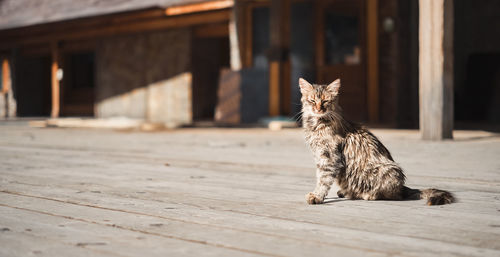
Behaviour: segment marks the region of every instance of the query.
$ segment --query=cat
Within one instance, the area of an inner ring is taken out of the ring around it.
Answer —
[[[401,167],[395,162],[386,147],[370,132],[366,128],[346,120],[338,103],[341,83],[339,78],[328,85],[311,84],[301,77],[299,83],[301,95],[303,127],[305,131],[305,140],[309,145],[316,163],[316,171],[317,183],[314,191],[306,194],[306,201],[310,204],[322,204],[333,182],[337,182],[340,189],[336,194],[341,198],[372,200],[388,200],[427,199],[427,205],[439,205],[452,203],[456,200],[451,193],[443,190],[433,189],[418,190],[405,187],[405,175]]]

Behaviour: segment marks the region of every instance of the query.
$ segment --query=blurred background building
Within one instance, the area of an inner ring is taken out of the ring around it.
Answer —
[[[424,114],[457,123],[487,127],[500,122],[500,0],[443,0],[453,5],[436,10],[444,23],[424,16],[436,12],[425,7],[437,1],[399,0],[326,0],[318,1],[296,0],[142,0],[77,1],[63,0],[2,0],[0,4],[0,58],[2,62],[2,96],[0,100],[1,115],[5,117],[44,117],[87,116],[101,118],[121,116],[169,124],[173,126],[206,121],[237,124],[258,122],[261,118],[279,116],[292,117],[300,111],[300,94],[297,84],[299,76],[318,83],[328,83],[340,77],[343,83],[341,103],[349,119],[392,127],[418,127],[421,107],[434,104],[419,87],[419,72],[431,68],[419,60],[419,50],[426,46],[421,42],[434,32],[421,27],[426,23],[443,28],[444,47],[439,44],[437,56],[444,56],[443,85],[432,87],[445,89],[440,97],[446,107],[443,115]],[[446,82],[451,84],[450,91],[446,91]]]

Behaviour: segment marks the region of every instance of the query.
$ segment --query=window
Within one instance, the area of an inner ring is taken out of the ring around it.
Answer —
[[[361,61],[360,41],[359,34],[359,18],[357,15],[333,10],[327,10],[325,13],[324,27],[325,39],[325,62],[327,65],[348,64],[346,65],[359,64]]]

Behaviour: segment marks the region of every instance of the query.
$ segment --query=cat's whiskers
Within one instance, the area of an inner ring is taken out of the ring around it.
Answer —
[[[302,120],[303,111],[301,111],[299,112],[292,117],[292,121],[293,119],[294,121],[299,122],[301,120]]]

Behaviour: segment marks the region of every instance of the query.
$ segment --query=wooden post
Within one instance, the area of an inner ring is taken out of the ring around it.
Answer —
[[[11,88],[11,74],[9,61],[6,57],[2,62],[2,85],[1,92],[3,93],[4,103],[4,112],[3,116],[7,118],[8,116],[9,118],[9,92]]]
[[[378,0],[368,0],[367,3],[367,62],[367,75],[368,105],[369,122],[375,123],[379,121],[379,88],[378,79],[379,81],[378,72]]]
[[[269,65],[269,112],[270,116],[275,116],[283,114],[286,115],[290,113],[290,79],[289,50],[290,32],[289,28],[290,24],[290,0],[271,0],[270,15],[270,42]]]
[[[53,42],[51,45],[52,64],[51,67],[51,85],[52,95],[51,114],[51,118],[55,118],[59,117],[60,107],[60,85],[58,76],[59,64],[59,53],[58,46],[57,42]]]
[[[452,138],[453,122],[453,0],[419,0],[419,7],[420,12],[419,23],[419,35],[420,39],[419,54],[419,68],[420,122],[420,128],[423,139],[430,140],[440,140],[448,138]]]
[[[2,62],[2,93],[7,94],[10,90],[11,86],[10,67],[9,61],[6,57]]]
[[[230,64],[232,71],[236,71],[240,70],[242,66],[240,50],[239,38],[239,5],[238,1],[235,1],[231,12],[229,24],[229,28],[230,50]]]

